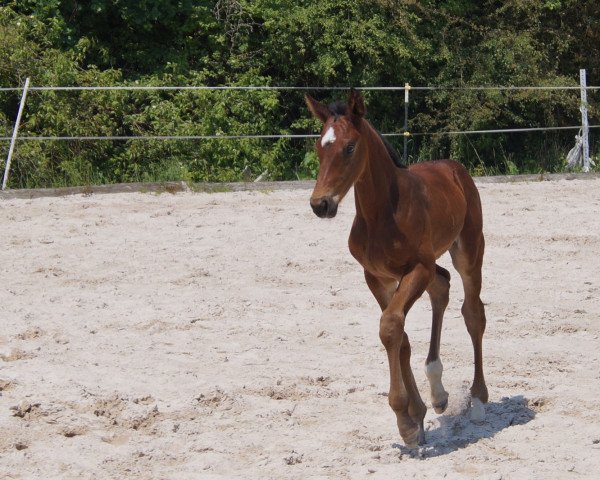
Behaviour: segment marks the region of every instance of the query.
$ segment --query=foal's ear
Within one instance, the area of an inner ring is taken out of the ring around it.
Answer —
[[[324,105],[317,101],[309,95],[305,93],[305,101],[309,109],[313,115],[324,123],[325,123],[331,114],[327,106]]]
[[[351,114],[355,119],[359,119],[365,116],[366,110],[363,97],[359,91],[351,87],[348,103],[348,109]]]

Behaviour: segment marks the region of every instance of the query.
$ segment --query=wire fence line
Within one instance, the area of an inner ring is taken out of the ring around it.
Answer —
[[[174,91],[307,91],[339,91],[348,90],[353,87],[345,86],[229,86],[163,86],[141,85],[118,85],[114,86],[31,86],[28,91]],[[88,136],[20,136],[17,140],[32,141],[86,141],[109,140],[114,141],[147,140],[169,141],[180,140],[225,140],[248,139],[304,139],[316,137],[316,135],[304,134],[271,134],[267,135],[249,134],[242,135],[144,135],[136,136],[132,135]],[[404,91],[406,105],[409,91],[521,91],[582,91],[582,86],[446,86],[412,86],[407,83],[403,86],[366,86],[357,88],[366,91]],[[538,127],[486,130],[461,131],[419,132],[409,132],[405,120],[404,130],[400,133],[396,132],[384,133],[386,137],[405,136],[405,141],[410,137],[420,137],[448,135],[511,133],[576,129],[580,126],[554,127]],[[22,91],[24,87],[2,87],[0,91]],[[584,86],[584,91],[600,90],[600,86]],[[6,141],[9,137],[0,137],[0,141]]]
[[[440,90],[455,91],[486,90],[496,91],[551,90],[580,90],[581,86],[386,86],[367,86],[363,87],[339,86],[328,87],[324,86],[148,86],[125,85],[121,86],[35,86],[29,87],[29,91],[114,91],[181,90],[213,90],[217,91],[230,90],[273,90],[290,91],[294,90],[303,91],[339,91],[354,88],[363,91],[403,91],[407,89],[417,91],[431,91]],[[24,87],[0,87],[0,91],[21,91]],[[586,90],[600,90],[600,86],[586,86]]]
[[[193,86],[116,85],[118,86],[28,86],[27,91],[228,91],[276,90],[287,91],[333,91],[350,90],[349,86]],[[61,135],[49,136],[18,136],[16,140],[23,141],[123,141],[146,140],[168,141],[181,140],[228,140],[251,139],[300,139],[317,138],[319,135],[307,134],[269,134],[265,135],[246,134],[240,135],[115,135],[99,136],[95,135],[83,136]],[[402,86],[374,86],[356,87],[364,91],[421,91],[525,91],[556,90],[581,91],[582,86],[413,86],[406,84]],[[553,127],[555,126],[480,130],[425,132],[410,132],[406,129],[401,132],[394,132],[382,133],[388,137],[419,137],[449,135],[512,133],[520,133],[540,131],[574,130],[581,128],[581,125],[573,126]],[[11,92],[23,91],[25,87],[0,87],[0,91]],[[600,90],[600,86],[585,86],[585,90]],[[13,137],[1,136],[0,142],[10,141]],[[600,125],[593,125],[588,128],[598,128]]]
[[[580,72],[581,86],[412,86],[407,83],[402,86],[375,86],[357,87],[364,91],[404,91],[405,119],[403,132],[382,133],[388,137],[404,137],[404,156],[406,162],[407,152],[407,138],[416,137],[454,135],[512,133],[518,133],[542,131],[583,130],[584,144],[587,145],[588,128],[600,128],[600,125],[587,125],[587,91],[600,90],[600,86],[587,86],[585,79],[585,72],[583,68]],[[579,125],[557,127],[556,126],[455,131],[421,132],[410,132],[407,125],[409,96],[410,90],[415,91],[547,91],[580,91],[582,117],[585,111],[585,120]],[[206,135],[108,135],[104,136],[94,135],[85,136],[61,135],[18,135],[20,119],[28,91],[170,91],[256,91],[260,90],[291,91],[340,91],[352,88],[347,86],[191,86],[116,85],[110,86],[29,86],[30,81],[28,77],[23,87],[0,87],[0,92],[23,92],[12,136],[0,136],[0,142],[11,141],[2,186],[4,191],[13,150],[17,141],[148,141],[183,141],[254,139],[301,139],[316,138],[320,135],[310,134],[282,134]]]
[[[299,139],[320,138],[319,134],[283,134],[261,135],[172,135],[138,136],[129,135],[119,136],[19,136],[17,140],[32,141],[122,141],[144,140],[148,141],[155,140],[189,140],[187,141],[210,140],[268,139]],[[553,131],[576,130],[581,129],[581,126],[565,126],[561,127],[540,127],[484,130],[452,131],[429,132],[419,133],[404,132],[400,133],[383,133],[382,135],[388,137],[405,137],[434,136],[469,134],[523,133],[539,131]],[[12,137],[0,137],[0,141],[10,141]],[[587,128],[600,128],[600,125],[591,125]]]

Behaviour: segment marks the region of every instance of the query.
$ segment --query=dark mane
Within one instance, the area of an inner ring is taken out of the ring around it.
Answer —
[[[404,164],[399,154],[389,142],[381,133],[377,132],[379,136],[386,148],[388,153],[395,165],[399,168],[407,168],[407,165]]]
[[[331,114],[337,117],[338,116],[342,116],[346,115],[347,109],[347,104],[341,101],[336,101],[338,102],[331,103],[328,107],[329,110]]]

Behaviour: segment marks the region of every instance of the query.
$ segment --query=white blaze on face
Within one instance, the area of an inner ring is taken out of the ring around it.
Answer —
[[[322,137],[321,139],[321,143],[322,147],[325,147],[326,145],[334,143],[336,139],[335,133],[333,127],[330,127]]]

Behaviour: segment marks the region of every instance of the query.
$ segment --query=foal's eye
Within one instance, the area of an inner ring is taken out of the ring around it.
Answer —
[[[345,152],[347,155],[351,155],[354,153],[356,146],[356,144],[352,143],[348,143],[345,148]]]

